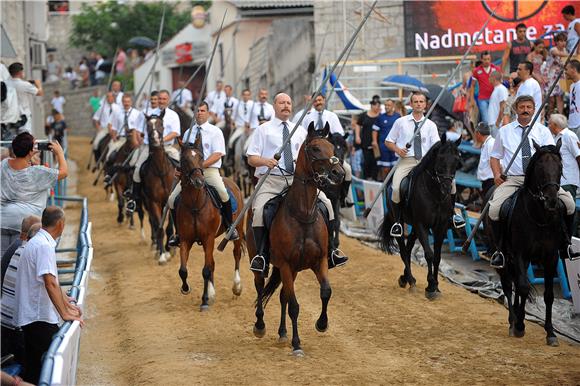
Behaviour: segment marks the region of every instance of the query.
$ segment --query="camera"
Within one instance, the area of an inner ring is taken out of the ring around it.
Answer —
[[[36,149],[39,151],[50,151],[50,142],[46,141],[37,141],[35,144]]]

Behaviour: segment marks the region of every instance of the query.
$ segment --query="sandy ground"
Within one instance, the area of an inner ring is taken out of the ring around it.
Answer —
[[[312,272],[306,272],[298,276],[296,288],[300,309],[299,323],[305,358],[290,356],[291,346],[277,344],[279,305],[277,295],[266,309],[267,335],[260,340],[252,334],[255,292],[246,257],[241,271],[244,289],[240,298],[232,295],[233,259],[231,247],[223,253],[215,252],[217,301],[208,313],[199,312],[202,284],[202,252],[200,247],[193,248],[189,263],[191,294],[180,294],[177,256],[164,266],[159,266],[150,251],[148,241],[141,240],[138,232],[116,224],[116,205],[106,200],[102,188],[92,186],[93,175],[84,170],[89,150],[88,139],[71,138],[71,156],[79,164],[78,192],[89,198],[95,255],[86,312],[86,326],[82,335],[78,382],[85,385],[296,384],[462,384],[531,384],[580,385],[580,347],[561,341],[560,347],[546,347],[544,328],[528,322],[526,336],[521,339],[508,337],[507,312],[501,305],[477,296],[441,280],[442,298],[432,302],[423,297],[427,271],[414,267],[419,290],[414,293],[398,287],[395,281],[403,269],[399,256],[390,256],[362,245],[358,240],[342,237],[342,249],[352,258],[347,266],[331,271],[332,298],[329,307],[330,329],[324,334],[317,333],[313,326],[320,311],[319,287]]]

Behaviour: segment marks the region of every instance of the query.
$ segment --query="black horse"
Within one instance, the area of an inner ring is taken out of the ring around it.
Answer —
[[[562,172],[562,161],[560,153],[561,140],[558,140],[557,145],[540,146],[533,142],[536,152],[530,160],[527,168],[523,187],[515,193],[517,198],[510,219],[502,221],[502,240],[494,240],[501,248],[506,258],[506,266],[498,271],[509,311],[509,336],[523,337],[525,333],[525,305],[530,289],[527,270],[530,263],[540,263],[544,269],[545,287],[544,296],[546,315],[544,328],[547,334],[546,340],[548,345],[556,347],[559,343],[552,326],[553,281],[556,274],[559,251],[561,256],[567,256],[566,248],[570,239],[565,224],[566,209],[558,197]],[[512,293],[515,289],[515,295],[512,300]]]
[[[434,145],[427,153],[411,173],[411,186],[407,193],[401,188],[402,220],[406,223],[412,225],[412,229],[405,242],[404,237],[396,238],[399,248],[400,254],[405,266],[403,275],[399,277],[398,283],[402,289],[408,284],[413,289],[416,285],[416,281],[411,272],[411,252],[416,240],[419,240],[425,252],[425,258],[428,264],[427,287],[424,295],[431,300],[439,296],[440,292],[438,288],[438,272],[441,255],[441,249],[454,209],[454,197],[451,193],[456,171],[460,164],[460,156],[458,148],[461,139],[454,142],[447,141],[444,135],[442,140]],[[390,253],[394,253],[394,237],[390,235],[390,230],[395,220],[393,215],[392,202],[388,199],[388,211],[379,230],[382,249]],[[430,230],[433,236],[433,249],[430,248],[429,237]]]

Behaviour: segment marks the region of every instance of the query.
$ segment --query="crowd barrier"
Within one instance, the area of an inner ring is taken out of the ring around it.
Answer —
[[[38,385],[76,385],[76,373],[78,361],[81,331],[79,321],[72,322],[68,321],[63,323],[58,332],[54,337],[49,349],[45,355]],[[57,253],[68,253],[76,250],[77,255],[75,261],[74,278],[70,281],[60,281],[61,287],[71,286],[67,294],[75,299],[79,307],[84,311],[84,303],[93,255],[91,232],[92,225],[89,221],[87,199],[78,197],[55,196],[54,199],[58,202],[82,202],[80,222],[76,248],[57,248]],[[70,273],[65,270],[59,270],[59,276],[63,273]]]

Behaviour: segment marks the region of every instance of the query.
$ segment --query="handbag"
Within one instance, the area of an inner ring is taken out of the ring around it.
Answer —
[[[462,94],[459,94],[455,99],[452,109],[454,113],[462,113],[466,112],[467,99],[466,95]]]

